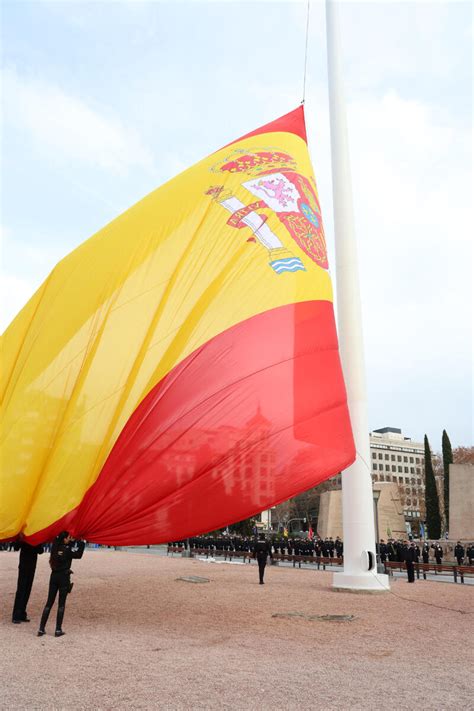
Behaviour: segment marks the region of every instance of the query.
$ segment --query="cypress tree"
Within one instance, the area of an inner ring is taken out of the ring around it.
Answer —
[[[444,512],[446,529],[449,530],[449,465],[453,463],[453,455],[450,440],[445,429],[443,430],[442,439],[442,451],[444,475]]]
[[[432,462],[430,446],[426,434],[424,438],[425,460],[425,487],[426,509],[426,520],[428,531],[429,539],[439,539],[441,535],[441,519],[439,505],[439,500]]]

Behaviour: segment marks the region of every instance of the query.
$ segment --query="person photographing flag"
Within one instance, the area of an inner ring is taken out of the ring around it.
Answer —
[[[72,537],[66,530],[58,535],[53,544],[50,557],[51,574],[50,578],[48,596],[42,615],[39,629],[38,636],[43,636],[46,632],[45,628],[52,607],[59,592],[58,606],[56,624],[55,637],[59,637],[65,634],[62,630],[62,624],[64,616],[67,595],[72,589],[73,585],[70,580],[72,559],[78,559],[82,557],[86,543],[82,541],[73,541]]]

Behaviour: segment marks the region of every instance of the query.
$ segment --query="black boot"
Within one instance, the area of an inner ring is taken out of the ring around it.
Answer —
[[[38,635],[39,636],[41,636],[45,634],[45,630],[46,624],[48,620],[50,612],[51,607],[45,607],[42,614]]]
[[[58,606],[57,616],[56,623],[56,629],[55,636],[61,636],[65,633],[63,632],[62,631],[62,624],[64,616],[65,608],[64,604],[63,606]]]

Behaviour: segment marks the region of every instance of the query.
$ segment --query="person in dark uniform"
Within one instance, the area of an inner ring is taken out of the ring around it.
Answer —
[[[329,555],[331,558],[335,556],[334,555],[335,544],[332,537],[331,536],[328,543],[328,547]]]
[[[84,550],[85,542],[79,541],[74,541],[67,531],[63,531],[57,537],[52,547],[50,558],[51,573],[49,586],[48,597],[41,618],[38,636],[43,636],[46,632],[45,628],[52,607],[59,591],[59,596],[56,625],[55,637],[59,637],[65,634],[62,630],[62,623],[64,615],[67,595],[72,590],[72,584],[70,580],[71,572],[71,563],[72,559],[78,559],[82,557]]]
[[[388,553],[387,546],[384,541],[385,540],[381,538],[379,548],[380,561],[383,565],[386,562]]]
[[[439,566],[442,562],[443,554],[443,550],[439,542],[431,546],[434,550],[434,554],[436,561],[436,562]]]
[[[429,544],[425,542],[423,545],[422,552],[422,559],[424,564],[428,564],[429,562],[429,554],[430,548]]]
[[[474,558],[474,544],[471,543],[467,548],[466,554],[468,559],[469,565],[472,565]]]
[[[16,543],[16,549],[20,551],[19,559],[17,587],[12,614],[12,622],[16,624],[30,621],[27,615],[27,606],[31,591],[34,579],[38,555],[43,553],[43,545],[33,546],[23,541]]]
[[[402,550],[407,571],[408,583],[415,583],[415,570],[414,565],[417,559],[415,543],[413,541],[409,547],[406,540]]]
[[[396,559],[396,552],[394,543],[393,539],[389,538],[387,545],[387,550],[388,560],[393,563]]]
[[[264,533],[260,533],[258,541],[254,544],[253,555],[257,560],[259,569],[259,584],[264,584],[264,574],[265,568],[267,561],[269,555],[272,560],[273,556],[270,544],[266,541]]]
[[[465,550],[460,541],[458,541],[454,549],[454,554],[457,561],[460,566],[464,563],[463,562],[465,554]]]
[[[343,552],[343,543],[339,536],[338,535],[335,542],[335,546],[337,558],[342,558]]]

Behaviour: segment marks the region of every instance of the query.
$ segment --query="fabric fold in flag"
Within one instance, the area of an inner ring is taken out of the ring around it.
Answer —
[[[338,350],[323,224],[316,184],[307,149],[303,107],[225,146],[151,193],[63,259],[2,336],[2,471],[0,475],[0,540],[23,534],[30,543],[48,540],[65,527],[75,536],[110,545],[161,543],[220,528],[253,515],[314,486],[352,464],[355,453]]]

